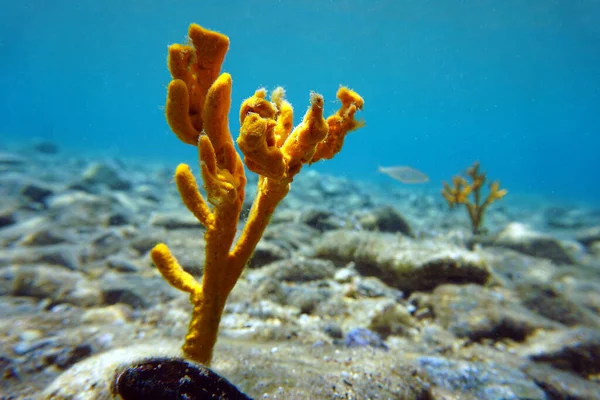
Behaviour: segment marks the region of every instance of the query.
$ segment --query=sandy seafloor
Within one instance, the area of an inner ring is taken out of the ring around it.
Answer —
[[[292,191],[279,207],[254,256],[228,300],[212,367],[253,399],[600,399],[600,209],[582,204],[559,203],[511,192],[505,199],[491,206],[483,222],[489,233],[477,239],[472,236],[466,209],[449,210],[439,192],[398,184],[377,185],[320,175],[306,167],[294,182]],[[167,243],[188,272],[201,276],[203,265],[203,229],[182,204],[172,180],[173,165],[68,154],[51,142],[38,142],[0,147],[0,399],[35,399],[58,377],[53,387],[55,398],[98,398],[112,378],[99,369],[80,369],[74,376],[70,368],[114,349],[122,349],[129,357],[163,351],[160,347],[178,349],[186,332],[190,309],[186,295],[169,286],[152,265],[147,252],[160,240]],[[247,204],[251,204],[256,178],[249,173]]]

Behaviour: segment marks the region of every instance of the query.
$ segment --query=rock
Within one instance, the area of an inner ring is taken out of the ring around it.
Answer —
[[[131,260],[119,255],[108,256],[107,263],[108,267],[119,272],[125,272],[129,273],[140,272],[143,268]]]
[[[140,197],[144,199],[152,202],[157,203],[162,199],[160,191],[158,187],[146,184],[136,185],[134,197]]]
[[[559,266],[550,260],[526,255],[517,251],[502,247],[486,247],[480,253],[493,273],[495,279],[505,287],[516,289],[519,285],[536,284],[552,284],[561,270],[566,268],[566,266]]]
[[[131,240],[129,244],[131,248],[135,249],[139,254],[145,254],[153,248],[157,244],[164,240],[162,236],[153,232],[149,232],[145,229],[136,232],[134,237]]]
[[[600,371],[600,331],[588,328],[575,327],[571,329],[554,332],[542,333],[531,338],[524,347],[521,355],[529,357],[532,361],[547,363],[559,369],[572,371],[586,378],[591,375],[597,375]]]
[[[333,279],[337,282],[340,283],[349,283],[355,278],[359,276],[359,275],[355,268],[353,266],[351,267],[346,267],[339,269],[336,271]]]
[[[333,277],[335,270],[335,266],[331,261],[314,259],[299,256],[291,259],[287,259],[274,262],[263,268],[264,274],[279,281],[300,282],[305,282],[329,279]]]
[[[368,315],[370,321],[367,328],[386,338],[390,335],[402,335],[407,333],[416,327],[416,322],[409,312],[406,307],[392,300],[387,300],[375,303]]]
[[[333,339],[342,339],[343,337],[343,332],[341,327],[337,324],[333,322],[326,322],[325,326],[323,328],[323,332]]]
[[[113,272],[109,272],[104,275],[100,281],[100,285],[103,298],[103,304],[110,305],[119,303],[126,304],[137,309],[150,307],[152,305],[169,300],[179,293],[173,288],[160,276],[141,276],[133,274],[129,274]]]
[[[53,155],[58,153],[59,152],[59,148],[57,144],[53,142],[43,140],[39,140],[34,143],[33,144],[32,148],[39,153],[44,154]]]
[[[579,325],[600,328],[600,317],[584,305],[579,304],[560,290],[559,285],[545,284],[533,282],[523,282],[517,286],[517,290],[523,305],[533,312],[568,326],[574,326]]]
[[[47,198],[53,194],[54,190],[48,185],[41,182],[31,180],[22,187],[21,194],[30,201],[32,202],[44,204]]]
[[[591,224],[600,222],[600,213],[580,208],[575,208],[551,207],[543,211],[546,224],[548,227],[558,229],[580,229],[590,225]]]
[[[531,230],[521,223],[509,223],[506,228],[493,238],[480,240],[482,244],[498,246],[509,248],[523,253],[537,257],[546,258],[560,264],[573,264],[577,263],[577,259],[574,255],[564,243],[552,237]]]
[[[79,361],[89,357],[93,352],[92,346],[87,343],[82,343],[75,346],[62,349],[58,354],[53,355],[53,357],[47,360],[64,370],[66,369],[74,364]]]
[[[203,365],[179,358],[159,357],[151,357],[128,365],[116,375],[114,391],[125,399],[133,399],[154,398],[163,399],[172,397],[175,392],[178,398],[186,399],[217,398],[221,399],[252,400],[227,380]]]
[[[116,304],[104,307],[97,307],[85,310],[81,318],[81,322],[85,324],[102,325],[106,325],[117,324],[122,325],[131,320],[132,319],[133,311],[130,307],[124,304]]]
[[[525,367],[524,371],[539,387],[543,389],[550,399],[590,400],[600,400],[600,384],[586,380],[575,374],[553,368],[549,365],[538,363],[532,363]]]
[[[106,226],[121,226],[125,225],[130,224],[132,220],[132,216],[130,213],[122,211],[113,211],[106,216],[105,223]]]
[[[432,398],[452,398],[486,400],[512,399],[547,400],[546,394],[525,374],[514,368],[499,364],[493,361],[475,362],[456,360],[434,356],[424,356],[417,359],[418,366],[423,370],[429,382],[434,385]],[[451,392],[458,395],[449,397]]]
[[[590,253],[600,260],[600,240],[593,242],[588,246],[589,248]]]
[[[297,287],[284,288],[285,298],[285,304],[299,308],[302,314],[310,314],[314,312],[320,304],[325,303],[332,297],[332,290],[325,288],[299,286]]]
[[[90,240],[90,246],[86,255],[87,261],[102,260],[113,255],[120,253],[122,249],[126,247],[127,243],[124,239],[122,231],[112,228],[98,234]]]
[[[59,244],[69,242],[65,234],[59,230],[55,230],[51,228],[51,225],[46,225],[46,226],[27,235],[19,242],[20,245],[25,246],[46,246]]]
[[[31,248],[23,247],[16,247],[6,251],[0,255],[0,265],[5,264],[14,264],[18,265],[35,264],[46,264],[63,267],[72,270],[79,270],[82,264],[81,259],[82,250],[77,245],[63,244],[52,245],[36,247],[34,252]]]
[[[154,226],[161,227],[169,230],[186,229],[193,229],[204,230],[204,228],[196,218],[189,212],[182,208],[175,211],[165,212],[155,212],[150,219],[150,224]]]
[[[104,185],[113,190],[129,190],[131,187],[131,183],[127,180],[121,177],[119,170],[116,166],[100,162],[95,162],[85,170],[82,176],[82,180],[85,184],[94,185]]]
[[[364,328],[355,328],[346,333],[344,340],[345,347],[370,347],[388,350],[388,347],[378,334],[368,329]]]
[[[290,250],[282,247],[275,242],[267,240],[261,240],[256,247],[249,262],[248,263],[248,267],[253,268],[258,268],[274,262],[280,260],[290,257]]]
[[[47,202],[48,212],[54,219],[54,224],[67,228],[77,227],[80,228],[85,227],[96,228],[105,224],[106,216],[114,211],[118,206],[114,200],[107,196],[98,195],[77,191],[69,191],[52,196]]]
[[[447,243],[430,240],[419,241],[388,233],[368,232],[359,232],[339,230],[324,234],[315,244],[316,256],[343,263],[354,262],[358,272],[364,275],[378,277],[388,285],[409,293],[418,290],[430,290],[444,283],[474,283],[483,284],[489,279],[490,274],[482,258],[477,254]]]
[[[23,237],[29,234],[33,231],[46,229],[50,225],[46,217],[38,216],[24,219],[4,228],[0,230],[0,243],[7,247],[12,244],[13,244]],[[0,258],[2,258],[1,254]]]
[[[66,270],[58,267],[47,265],[27,265],[19,267],[14,267],[14,276],[11,289],[10,294],[16,296],[25,296],[51,300],[53,304],[68,303],[83,307],[95,306],[101,304],[101,294],[99,289],[94,282],[88,281],[86,277],[79,272]]]
[[[600,242],[600,225],[592,227],[582,230],[576,234],[576,238],[579,242],[583,244],[584,246],[589,247],[595,242]]]
[[[2,171],[9,170],[13,168],[22,166],[27,164],[27,159],[18,155],[10,153],[0,152],[0,172]]]
[[[85,400],[114,398],[111,392],[115,379],[122,370],[122,366],[150,356],[179,354],[178,348],[171,343],[166,344],[156,343],[151,345],[140,345],[114,350],[91,357],[75,365],[56,378],[52,384],[45,389],[39,398],[50,400],[61,400],[74,399]]]
[[[484,339],[500,340],[507,338],[517,341],[522,341],[539,329],[558,329],[563,327],[562,325],[535,314],[502,293],[476,285],[471,284],[462,286],[450,285],[444,285],[435,289],[428,300],[428,306],[432,308],[437,321],[442,326],[458,337],[467,337],[475,342]]]
[[[358,221],[361,227],[367,230],[383,232],[400,233],[410,237],[414,237],[411,227],[404,217],[392,207],[388,206],[384,206],[375,209],[361,216]]]
[[[302,214],[301,221],[307,225],[321,232],[343,228],[346,224],[344,220],[338,216],[328,211],[322,210],[310,209]]]
[[[255,302],[263,300],[268,300],[274,302],[278,304],[285,304],[286,299],[282,283],[275,279],[268,277],[263,278],[254,283],[250,296],[251,301]]]
[[[312,243],[315,237],[318,235],[319,231],[300,222],[288,222],[286,223],[279,223],[268,226],[263,236],[262,240],[270,242],[282,248],[287,250],[291,253],[312,253]]]
[[[353,279],[351,290],[345,293],[346,296],[356,298],[360,297],[371,298],[385,297],[391,299],[398,300],[403,298],[403,293],[396,289],[391,288],[388,286],[378,278],[374,277],[366,277],[358,276]]]
[[[0,229],[12,225],[16,222],[16,217],[15,215],[16,213],[14,209],[6,208],[2,209],[0,209]]]

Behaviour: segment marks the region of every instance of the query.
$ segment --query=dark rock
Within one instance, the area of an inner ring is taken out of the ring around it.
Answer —
[[[311,209],[302,214],[301,221],[307,225],[321,232],[337,229],[344,227],[345,223],[342,219],[332,213],[328,211],[322,210]]]
[[[384,232],[401,233],[410,237],[415,237],[409,224],[403,216],[396,210],[392,207],[388,206],[384,206],[373,210],[368,213],[361,216],[358,222],[363,229]]]
[[[24,185],[21,192],[24,197],[33,202],[41,203],[45,203],[45,200],[54,193],[53,189],[47,185],[41,182],[30,181]]]
[[[205,366],[181,359],[173,358],[160,358],[156,357],[136,362],[126,367],[116,375],[114,385],[114,394],[125,400],[138,400],[147,399],[164,400],[179,399],[200,400],[204,399],[239,400],[252,400],[226,379]]]
[[[256,268],[261,267],[276,261],[284,259],[290,256],[290,251],[274,242],[266,240],[261,240],[256,247],[248,264],[248,267],[252,268]]]
[[[330,337],[334,339],[342,339],[343,337],[343,331],[341,327],[337,324],[333,322],[327,322],[323,328],[324,333],[325,333]]]
[[[106,221],[105,225],[110,226],[121,226],[126,225],[130,223],[132,218],[130,213],[115,211],[116,212],[112,212],[106,216]]]
[[[16,221],[15,210],[11,209],[3,209],[1,210],[0,211],[0,229],[14,224]]]
[[[52,363],[64,370],[81,360],[87,358],[93,354],[93,350],[91,345],[86,343],[82,343],[73,347],[63,348],[55,357]]]
[[[56,154],[60,151],[58,145],[53,142],[47,141],[36,141],[33,145],[33,149],[38,152],[42,154]]]

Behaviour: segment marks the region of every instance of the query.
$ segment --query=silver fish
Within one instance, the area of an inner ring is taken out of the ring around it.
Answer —
[[[401,166],[383,167],[379,166],[378,169],[379,172],[387,175],[392,178],[397,180],[403,183],[410,184],[425,183],[429,181],[429,177],[424,173],[411,167],[407,166]]]

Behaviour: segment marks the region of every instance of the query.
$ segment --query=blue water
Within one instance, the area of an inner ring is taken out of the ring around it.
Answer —
[[[409,165],[430,174],[432,188],[477,160],[510,191],[600,202],[600,3],[596,0],[386,0],[219,1],[93,0],[22,0],[3,3],[0,18],[0,134],[3,140],[26,140],[33,137],[55,140],[63,149],[98,154],[140,157],[160,161],[188,160],[194,149],[179,142],[169,130],[162,111],[169,76],[166,66],[167,44],[185,41],[188,24],[194,22],[230,35],[231,47],[224,66],[234,79],[231,129],[238,131],[237,106],[257,88],[283,85],[296,109],[296,124],[305,110],[311,89],[324,94],[329,111],[335,110],[335,93],[340,83],[352,87],[365,98],[365,128],[350,135],[341,154],[313,169],[364,181],[389,179],[376,173],[378,165]]]

